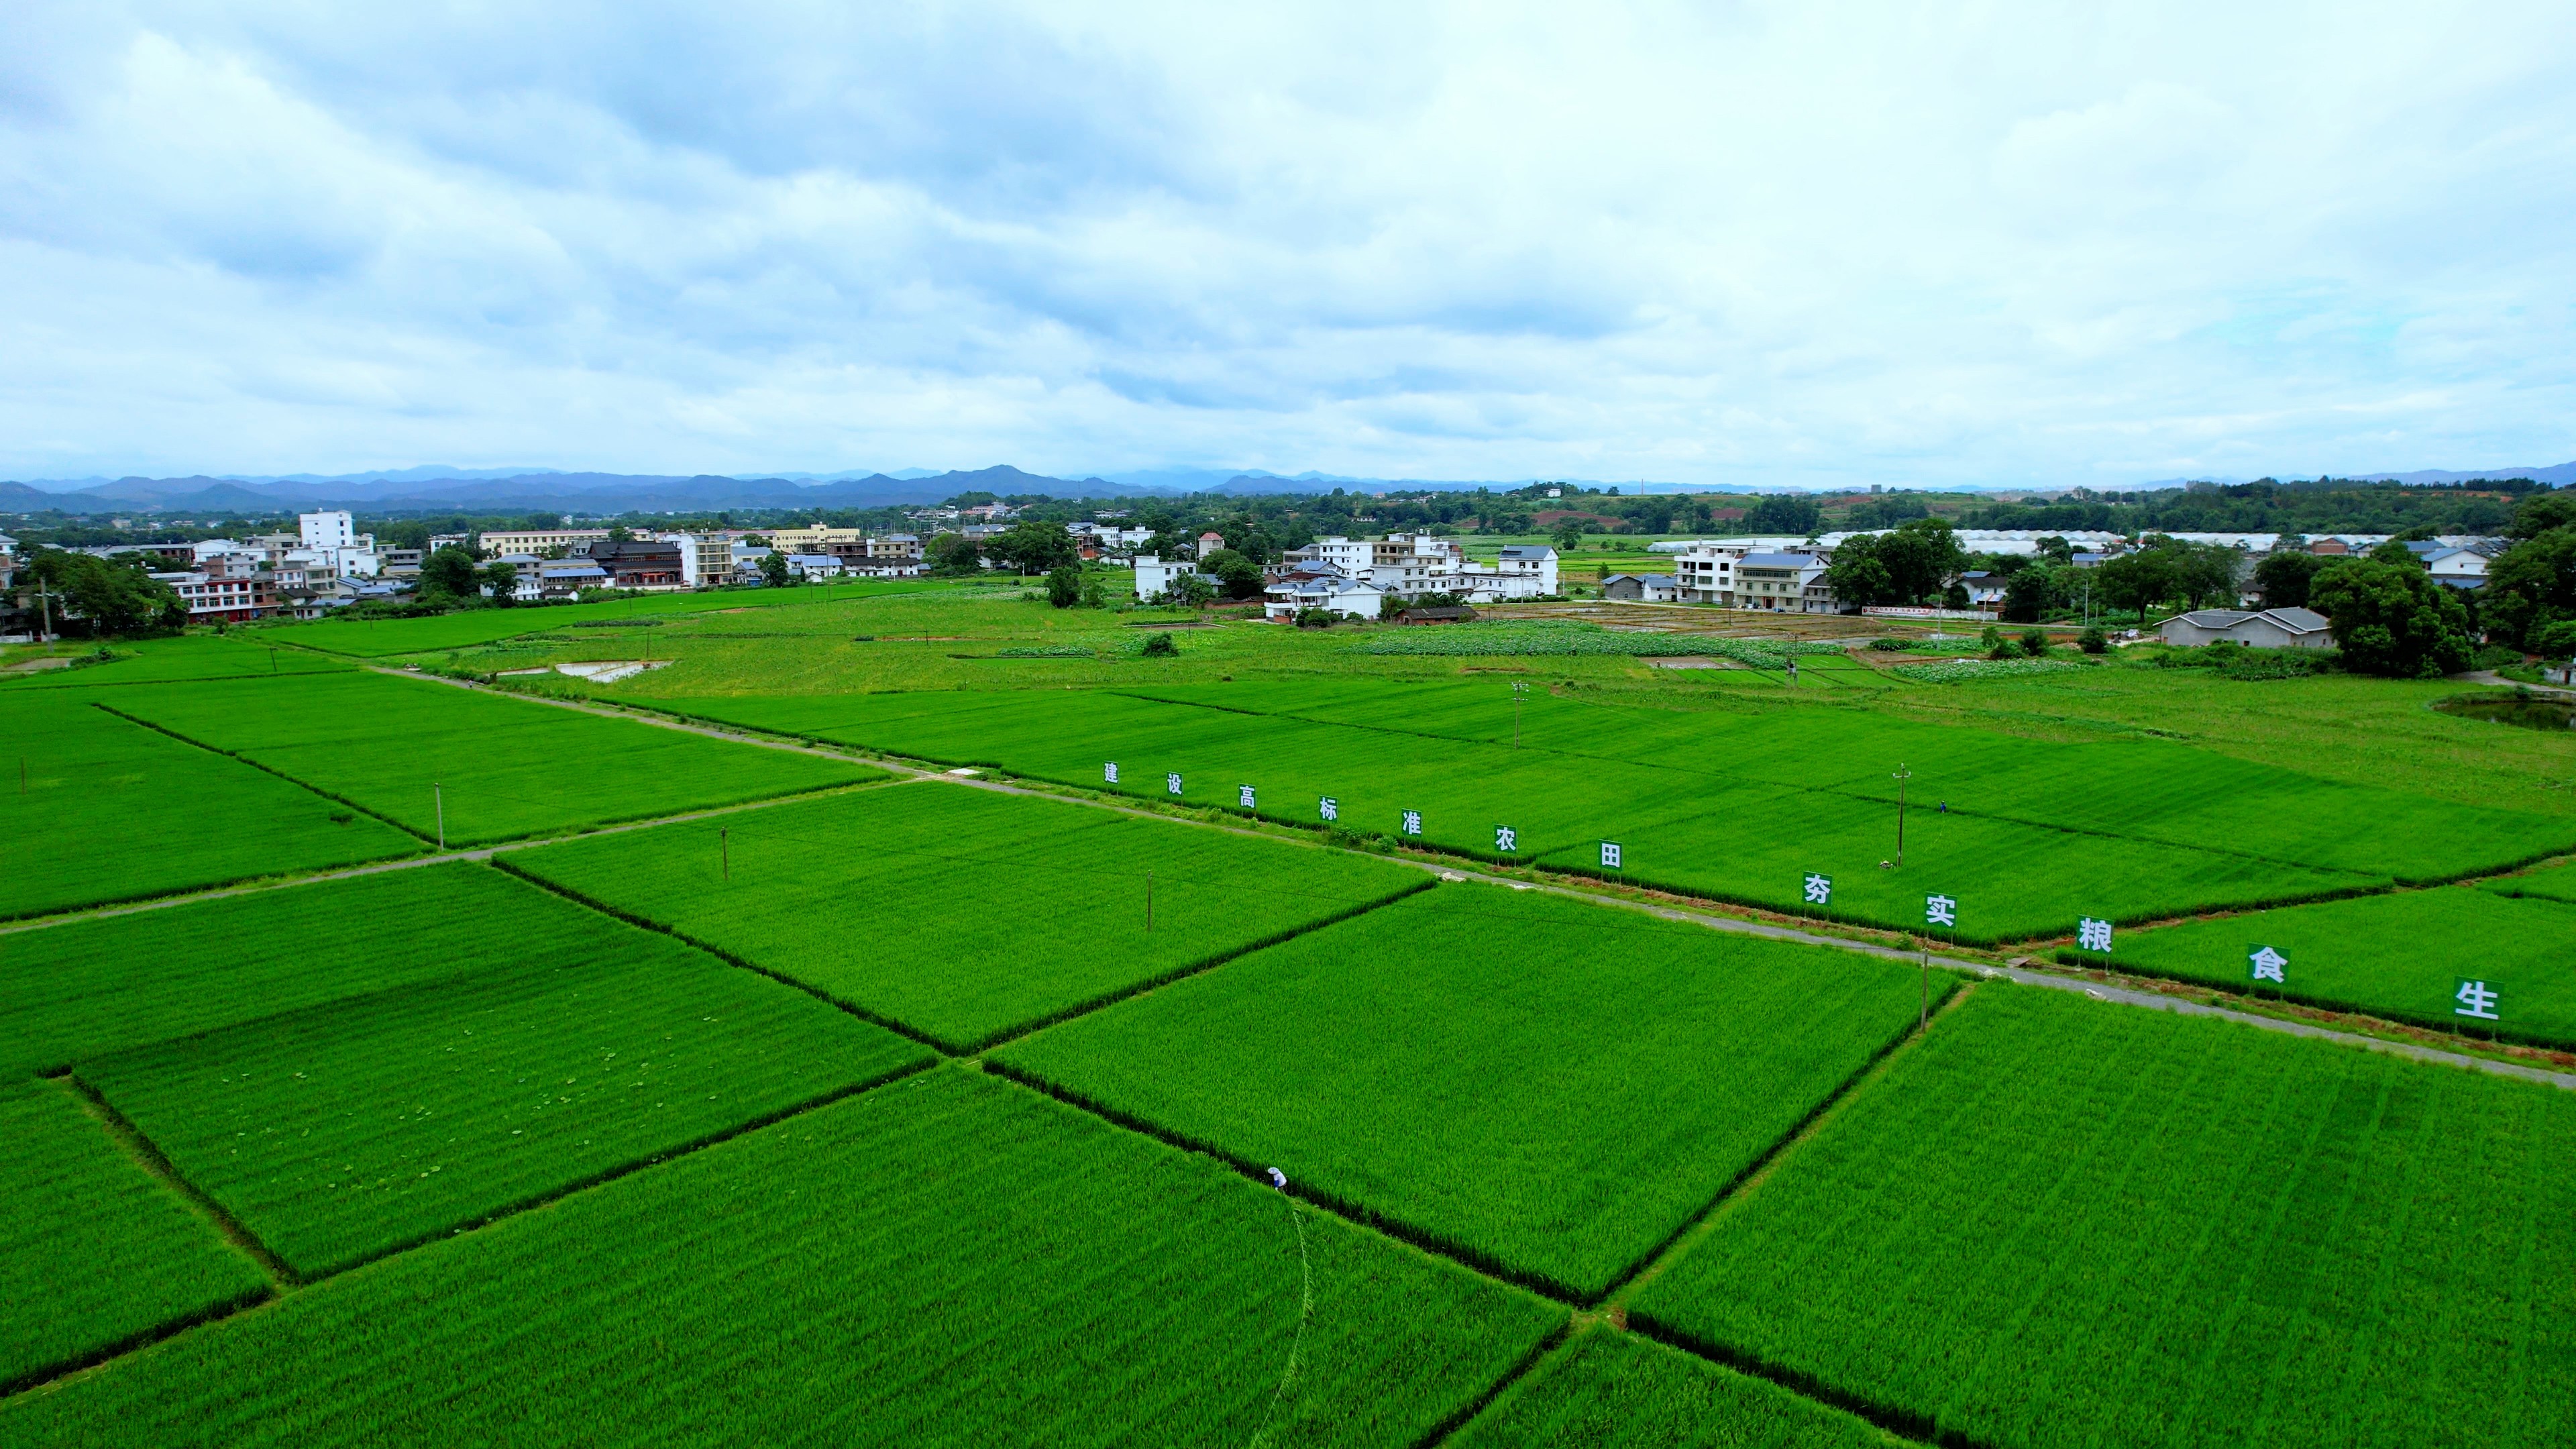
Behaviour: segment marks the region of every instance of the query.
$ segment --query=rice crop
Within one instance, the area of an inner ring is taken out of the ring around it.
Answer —
[[[1292,1205],[1281,1194],[998,1081],[953,1066],[915,1076],[493,1225],[304,1289],[274,1307],[174,1339],[49,1393],[0,1402],[0,1441],[32,1445],[95,1442],[308,1446],[440,1442],[535,1446],[730,1443],[1317,1445],[1424,1442],[1562,1325],[1561,1310]]]
[[[2182,923],[2114,937],[2113,964],[2123,970],[2210,983],[2268,996],[2505,1040],[2576,1047],[2576,904],[2540,897],[2514,898],[2483,889],[2444,887],[2297,906]],[[2468,1016],[2458,994],[2465,980],[2481,981],[2494,996],[2478,1006],[2486,1015]],[[2264,964],[2279,977],[2255,977],[2251,956],[2260,945],[2284,960]]]
[[[1903,1442],[1864,1421],[1763,1381],[1634,1335],[1596,1330],[1579,1334],[1528,1378],[1514,1385],[1450,1441],[1464,1449],[1520,1449],[1524,1446],[1584,1445],[1608,1449],[1899,1449]]]
[[[930,1051],[793,989],[633,927],[603,921],[581,958],[396,990],[81,1063],[76,1075],[137,1126],[190,1182],[221,1205],[299,1275],[313,1278],[558,1193],[573,1186],[932,1062]]]
[[[884,778],[884,772],[865,765],[722,740],[451,685],[367,672],[264,681],[234,681],[123,691],[112,702],[117,710],[215,750],[230,753],[403,826],[420,836],[459,846],[572,830]]]
[[[1850,796],[1894,807],[1899,766],[1907,770],[1912,800],[2053,829],[2120,836],[2372,876],[2433,881],[2534,859],[2576,845],[2576,827],[2561,819],[2333,781],[2155,738],[2089,743],[2047,741],[1842,707],[1731,704],[1689,708],[1539,689],[1519,701],[1523,746],[1581,760],[1619,760],[1672,772]],[[1184,685],[1121,692],[1237,712],[1276,715],[1408,735],[1507,744],[1515,729],[1514,697],[1504,681],[1404,684],[1372,679],[1323,682]]]
[[[1885,672],[1914,682],[1946,684],[2056,673],[2087,667],[2071,661],[2035,658],[1997,660],[1961,660],[1892,666]]]
[[[1896,857],[1897,802],[1840,756],[1800,763],[1783,739],[1724,715],[1588,709],[1590,749],[1637,749],[1638,759],[1537,747],[1512,750],[1509,694],[1486,685],[1471,727],[1450,689],[1378,690],[1385,706],[1417,701],[1421,729],[1323,720],[1225,705],[1189,705],[1102,691],[1031,691],[688,701],[691,714],[963,765],[984,765],[1071,785],[1239,812],[1248,785],[1259,817],[1418,842],[1467,855],[1599,872],[1603,840],[1624,846],[1619,878],[1709,897],[1901,928],[1921,926],[1928,893],[1960,899],[1957,936],[1980,942],[2069,933],[2084,914],[2136,921],[2220,904],[2257,905],[2371,888],[2390,877],[2013,817],[2037,804],[2075,815],[2103,807],[2022,794],[2020,785],[2046,768],[2015,755],[2026,742],[1983,737],[1993,748],[1954,747],[1947,786],[1972,770],[1995,780],[1974,799],[1936,797],[1918,780],[1907,820],[1903,870],[1878,866]],[[2150,799],[2167,805],[2146,827],[2179,834],[2221,807],[2181,781],[2153,780]],[[1618,734],[1653,735],[1674,720],[1700,727],[1657,755]],[[1484,726],[1499,707],[1499,744],[1427,732]],[[1830,876],[1835,891],[1821,908],[1805,900],[1807,874]],[[1288,690],[1258,689],[1230,696],[1218,685],[1205,699],[1286,700]],[[1818,749],[1827,751],[1841,711],[1818,711]],[[1556,739],[1567,734],[1561,710],[1547,724]]]
[[[269,1280],[250,1259],[224,1242],[218,1230],[127,1156],[61,1083],[25,1081],[0,1085],[0,1164],[0,1304],[0,1393],[76,1365],[146,1336],[263,1297]]]
[[[585,604],[560,604],[478,609],[419,618],[390,620],[334,619],[266,626],[258,633],[273,634],[278,640],[354,657],[375,658],[466,647],[548,630],[588,625],[665,621],[730,610],[771,608],[808,603],[805,589],[652,594]],[[829,597],[838,600],[935,586],[888,582],[833,585]]]
[[[84,693],[28,690],[0,697],[0,838],[8,839],[7,868],[0,871],[0,918],[34,915],[213,886],[255,877],[344,866],[406,854],[420,848],[408,835],[296,785],[95,708]]]
[[[115,646],[120,657],[106,664],[32,674],[2,688],[64,688],[343,671],[355,667],[348,662],[293,648],[279,648],[251,632],[219,635],[198,633],[128,642]]]
[[[1069,644],[1010,646],[997,651],[994,657],[1011,658],[1089,658],[1094,656],[1095,650],[1085,646]]]
[[[582,959],[609,925],[597,915],[483,865],[460,863],[397,870],[0,934],[0,1081],[40,1071],[61,1071],[82,1059],[351,997],[463,975],[516,961]]]
[[[1381,861],[970,787],[925,782],[787,804],[712,821],[597,837],[514,854],[510,865],[625,915],[650,922],[959,1051],[1423,887],[1425,873]]]
[[[1595,1298],[1631,1271],[1916,1020],[1926,983],[1904,967],[1846,953],[1715,932],[1544,895],[1451,884],[1032,1036],[994,1055],[1001,1069],[1247,1165],[1277,1164],[1307,1193],[1436,1248],[1560,1295]],[[1946,975],[1927,983],[1936,1003],[1954,984]]]
[[[2560,860],[2529,871],[2483,882],[2483,888],[2500,895],[2576,902],[2576,861]]]
[[[2557,1089],[2214,1021],[2089,1001],[2076,993],[1985,983],[1718,1216],[1710,1233],[1638,1293],[1630,1322],[1910,1424],[1925,1438],[2000,1446],[2562,1444],[2576,1437],[2576,1274],[2576,1097]]]

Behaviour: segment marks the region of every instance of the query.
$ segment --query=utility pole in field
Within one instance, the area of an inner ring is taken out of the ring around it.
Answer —
[[[1911,778],[1911,772],[1901,762],[1899,770],[1891,775],[1899,785],[1900,796],[1896,848],[1896,866],[1902,869],[1904,850],[1903,836],[1906,804],[1906,782]]]
[[[1521,740],[1521,706],[1529,686],[1524,682],[1516,682],[1512,685],[1515,713],[1514,749],[1520,748]]]

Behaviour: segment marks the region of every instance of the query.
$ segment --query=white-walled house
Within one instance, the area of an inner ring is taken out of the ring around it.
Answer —
[[[1318,572],[1271,584],[1265,591],[1265,617],[1272,620],[1291,621],[1304,609],[1321,609],[1342,618],[1377,619],[1385,593],[1372,584],[1343,574]]]
[[[1141,601],[1147,601],[1170,592],[1179,578],[1185,575],[1195,575],[1207,580],[1211,587],[1217,586],[1217,579],[1199,572],[1194,561],[1182,560],[1165,561],[1154,555],[1143,555],[1135,559],[1135,597]]]

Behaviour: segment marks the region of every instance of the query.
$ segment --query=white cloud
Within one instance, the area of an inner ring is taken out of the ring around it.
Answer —
[[[2232,6],[1357,7],[1244,16],[1206,7],[649,7],[36,7],[0,53],[0,474],[326,470],[437,460],[687,472],[1011,462],[1058,472],[1192,461],[1454,477],[1554,473],[1724,481],[2104,482],[2178,473],[2546,463],[2572,455],[2569,306],[2576,105],[2558,83],[2576,39],[2546,4],[2341,8],[2332,27]]]

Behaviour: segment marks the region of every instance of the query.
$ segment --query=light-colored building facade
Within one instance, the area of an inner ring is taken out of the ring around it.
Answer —
[[[2199,610],[2177,616],[2161,625],[2160,636],[2166,644],[2196,646],[2228,640],[2254,648],[2326,648],[2332,643],[2328,618],[2301,606],[2254,612],[2224,609]]]
[[[571,550],[590,543],[608,541],[611,531],[604,529],[558,529],[554,530],[512,530],[483,532],[478,539],[480,550],[488,554],[519,553],[542,554],[551,549]]]

